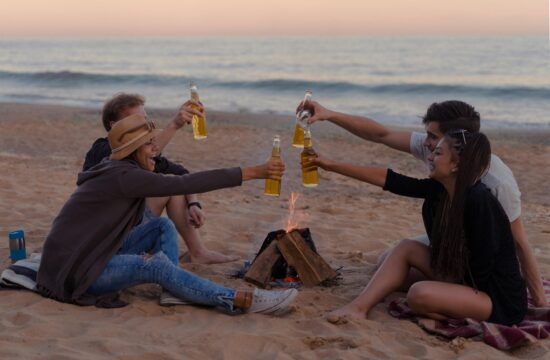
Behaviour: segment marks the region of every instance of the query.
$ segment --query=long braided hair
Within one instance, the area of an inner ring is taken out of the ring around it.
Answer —
[[[484,175],[488,168],[490,163],[491,150],[489,141],[483,133],[470,133],[464,130],[452,130],[445,134],[444,141],[448,146],[454,161],[459,160],[453,197],[446,194],[440,204],[435,218],[431,236],[431,267],[438,274],[445,278],[461,281],[464,277],[465,271],[468,266],[468,252],[464,229],[464,216],[467,191]]]

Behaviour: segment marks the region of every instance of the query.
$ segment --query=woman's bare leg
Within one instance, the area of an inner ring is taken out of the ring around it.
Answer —
[[[237,260],[239,257],[225,255],[215,251],[207,249],[201,241],[199,231],[189,223],[189,216],[187,210],[187,203],[184,195],[178,196],[150,198],[147,198],[147,205],[151,211],[156,216],[160,216],[165,208],[168,216],[174,223],[179,234],[180,234],[188,248],[189,252],[190,261],[194,263],[210,264],[217,263],[223,263]]]
[[[438,320],[450,318],[472,318],[481,321],[487,320],[490,316],[492,309],[492,302],[490,298],[486,293],[479,291],[467,286],[437,281],[422,281],[414,284],[410,289],[407,295],[407,302],[413,311],[418,314]]]
[[[349,316],[357,318],[365,318],[370,309],[385,298],[388,294],[399,289],[406,280],[409,273],[410,268],[414,267],[424,274],[429,279],[434,278],[430,266],[430,257],[428,247],[414,240],[405,239],[400,242],[390,253],[385,259],[381,266],[377,270],[368,284],[358,297],[348,304],[331,312],[328,317],[329,321],[335,321],[342,316]]]
[[[411,268],[415,268],[428,279],[434,279],[434,275],[430,267],[430,257],[428,247],[414,240],[404,240],[391,251],[361,294],[349,304],[330,313],[329,320],[335,321],[342,316],[348,316],[360,318],[365,318],[371,308],[392,292],[398,289],[407,281]],[[421,281],[412,285],[407,295],[407,302],[416,313],[435,319],[458,318],[470,317],[479,320],[487,320],[490,316],[492,309],[492,303],[488,295],[466,286],[440,281]]]
[[[407,292],[412,285],[417,282],[427,280],[426,276],[421,272],[415,268],[410,268],[409,272],[406,279],[402,285],[396,290],[399,291]],[[390,254],[392,249],[388,249],[379,256],[377,264],[377,269],[381,266],[386,257]]]

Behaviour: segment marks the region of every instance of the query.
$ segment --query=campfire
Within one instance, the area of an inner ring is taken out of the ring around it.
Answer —
[[[318,253],[308,228],[299,229],[294,207],[298,197],[297,193],[292,193],[289,202],[289,215],[285,230],[272,231],[267,236],[254,261],[245,276],[245,280],[263,288],[269,285],[273,278],[289,282],[301,281],[306,286],[314,286],[335,278],[337,274],[330,266]]]

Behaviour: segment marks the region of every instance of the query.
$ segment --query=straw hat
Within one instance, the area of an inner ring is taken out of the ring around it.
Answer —
[[[144,116],[137,114],[133,114],[115,123],[112,127],[108,134],[108,140],[112,150],[110,158],[114,160],[120,160],[128,156],[142,145],[148,142],[162,131],[156,128],[152,122],[148,122]]]

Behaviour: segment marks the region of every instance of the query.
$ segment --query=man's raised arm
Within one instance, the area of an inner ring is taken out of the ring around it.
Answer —
[[[192,119],[193,115],[204,116],[204,110],[201,104],[193,100],[188,100],[183,104],[173,118],[156,138],[156,144],[159,149],[159,152],[162,152],[167,144],[171,141],[172,138],[179,129],[186,124],[191,124]],[[192,105],[200,107],[200,110],[194,109]]]
[[[325,108],[316,101],[310,101],[305,104],[300,104],[297,110],[307,109],[313,114],[308,121],[310,124],[319,121],[327,120],[341,127],[355,135],[363,139],[374,142],[384,144],[394,149],[410,153],[410,145],[411,131],[400,131],[389,128],[367,117],[357,116],[347,114],[333,111]]]

